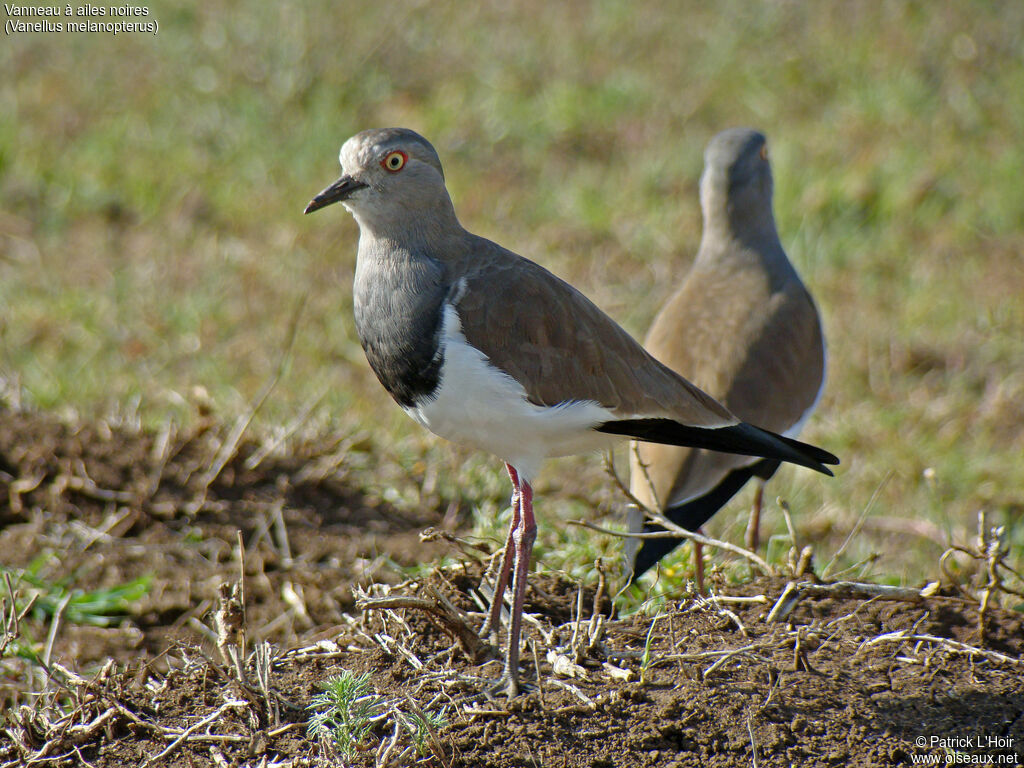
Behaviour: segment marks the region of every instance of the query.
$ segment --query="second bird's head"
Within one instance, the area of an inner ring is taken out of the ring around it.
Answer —
[[[706,147],[704,169],[701,179],[701,200],[706,209],[741,201],[749,206],[755,199],[770,205],[772,193],[772,175],[768,157],[766,137],[758,131],[746,128],[733,128],[721,132],[712,138]]]
[[[438,206],[449,208],[451,204],[445,187],[443,170],[436,151],[427,140],[414,131],[402,128],[364,130],[344,142],[339,154],[342,171],[341,177],[314,197],[304,210],[307,214],[340,201],[355,217],[360,225],[376,229],[414,216],[416,211],[429,210]]]

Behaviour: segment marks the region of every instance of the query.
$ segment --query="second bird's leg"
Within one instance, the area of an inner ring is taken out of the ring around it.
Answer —
[[[521,518],[520,505],[521,493],[518,473],[512,465],[506,463],[505,465],[513,485],[513,492],[511,500],[512,516],[502,557],[502,563],[496,578],[489,614],[480,632],[481,637],[492,636],[495,643],[497,643],[501,620],[500,615],[504,600],[504,593],[508,584],[514,550],[515,546],[513,537]]]
[[[506,692],[511,699],[519,694],[519,660],[522,617],[531,553],[536,536],[536,524],[533,512],[532,497],[532,487],[526,482],[521,482],[519,488],[520,523],[513,533],[516,556],[513,587],[513,598],[504,673],[501,680],[506,683]]]
[[[694,567],[694,578],[698,594],[704,594],[704,569],[703,546],[700,542],[693,541]],[[697,533],[702,533],[702,529],[698,528]]]
[[[745,544],[748,550],[756,552],[759,546],[759,528],[765,481],[758,479],[752,509],[745,535]]]

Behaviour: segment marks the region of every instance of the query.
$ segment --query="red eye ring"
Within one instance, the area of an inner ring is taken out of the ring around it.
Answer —
[[[380,161],[380,165],[386,170],[393,173],[400,171],[404,166],[408,159],[408,155],[403,151],[397,150],[390,152]]]

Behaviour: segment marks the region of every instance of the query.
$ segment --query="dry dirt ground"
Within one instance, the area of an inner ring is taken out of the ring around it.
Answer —
[[[420,531],[443,520],[456,534],[466,512],[440,498],[401,508],[359,489],[369,487],[350,461],[352,441],[329,435],[272,445],[233,437],[231,427],[201,421],[191,430],[138,431],[96,423],[69,425],[38,414],[3,412],[0,424],[0,564],[8,574],[30,576],[11,585],[21,606],[31,593],[44,593],[16,626],[7,594],[0,663],[0,765],[183,766],[229,765],[646,766],[906,766],[930,757],[938,764],[1018,764],[1024,742],[1024,636],[1020,613],[992,609],[980,638],[977,604],[947,590],[895,600],[832,590],[776,606],[787,580],[765,579],[725,590],[713,599],[688,597],[649,614],[616,619],[606,585],[583,587],[558,574],[535,573],[528,594],[523,676],[533,690],[512,701],[482,697],[480,679],[498,676],[500,665],[476,636],[485,600],[480,591],[489,553],[441,539],[422,542]],[[309,705],[326,681],[347,671],[370,679],[359,738],[308,735]],[[66,584],[97,594],[146,576],[145,588],[123,605],[105,609],[110,626],[86,624],[90,608],[59,589]],[[402,583],[399,566],[436,562],[455,553],[461,561]]]

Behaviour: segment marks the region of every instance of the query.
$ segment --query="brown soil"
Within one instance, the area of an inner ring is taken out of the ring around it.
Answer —
[[[33,414],[3,412],[0,428],[0,564],[15,574],[29,568],[41,584],[98,591],[148,575],[146,594],[120,607],[108,626],[90,626],[57,597],[49,610],[30,611],[0,662],[0,765],[302,765],[593,766],[908,765],[929,754],[948,764],[1017,764],[1024,739],[1024,623],[1018,613],[992,610],[981,639],[976,605],[947,592],[914,602],[832,596],[805,596],[782,623],[765,620],[787,581],[763,580],[725,590],[750,601],[683,599],[652,615],[610,619],[611,600],[558,574],[534,573],[528,593],[523,678],[534,690],[512,701],[480,695],[501,664],[466,651],[482,618],[479,590],[486,564],[441,539],[422,543],[419,531],[432,524],[458,528],[460,509],[436,497],[390,503],[409,494],[372,493],[383,471],[366,460],[368,447],[338,436],[286,440],[287,450],[266,450],[254,440],[228,440],[230,429],[202,422],[190,431],[143,432],[99,423],[71,426]],[[369,730],[347,755],[327,738],[307,737],[308,705],[326,680],[343,672],[368,673],[377,697]],[[412,607],[360,610],[352,592],[362,584],[372,597],[418,596],[437,613]],[[438,561],[457,553],[464,561],[402,584],[397,566]],[[424,731],[420,751],[406,726],[425,713],[442,715],[448,724]],[[244,617],[231,611],[230,586],[239,583],[239,534],[244,546]],[[240,682],[229,651],[242,643],[250,653]],[[462,646],[453,639],[450,627],[463,625]]]

